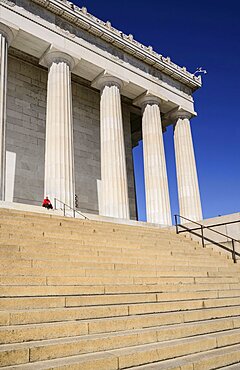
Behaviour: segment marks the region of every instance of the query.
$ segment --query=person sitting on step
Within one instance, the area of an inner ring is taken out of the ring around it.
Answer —
[[[43,200],[42,207],[44,207],[48,209],[53,209],[53,207],[50,200],[49,201],[48,196],[45,196],[47,197]]]

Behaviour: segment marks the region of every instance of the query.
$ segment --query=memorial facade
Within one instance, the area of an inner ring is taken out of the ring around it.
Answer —
[[[191,118],[195,116],[193,92],[201,86],[201,79],[188,72],[185,67],[179,67],[168,58],[156,53],[151,46],[147,47],[134,40],[133,35],[126,35],[114,28],[110,22],[104,22],[89,14],[86,8],[80,8],[67,1],[59,0],[2,0],[0,14],[0,60],[1,66],[0,87],[0,187],[2,200],[39,205],[44,195],[48,195],[50,199],[56,198],[74,208],[75,194],[78,199],[78,206],[81,211],[117,218],[136,219],[136,208],[132,149],[142,137],[143,147],[147,221],[164,225],[171,225],[171,214],[163,137],[163,133],[168,125],[174,125],[174,138],[180,214],[193,220],[202,220],[202,214],[196,166],[190,124]]]

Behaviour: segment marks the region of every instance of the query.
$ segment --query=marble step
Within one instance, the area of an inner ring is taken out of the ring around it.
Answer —
[[[59,248],[53,246],[49,247],[48,245],[40,247],[38,245],[34,246],[29,243],[29,245],[17,246],[19,245],[8,245],[7,244],[0,246],[0,258],[3,259],[15,255],[17,258],[23,256],[33,259],[40,256],[44,259],[46,259],[48,255],[50,259],[56,254],[56,258],[63,258],[68,259],[72,257],[75,260],[88,257],[100,258],[104,257],[111,258],[113,262],[115,258],[124,258],[127,262],[129,258],[146,260],[148,262],[155,264],[154,261],[166,261],[181,261],[185,265],[190,265],[195,266],[200,264],[200,266],[215,266],[222,267],[233,266],[234,271],[239,271],[238,266],[234,265],[232,260],[231,260],[226,257],[219,256],[214,256],[209,253],[201,253],[193,251],[186,251],[182,252],[169,248],[165,250],[161,250],[159,249],[155,251],[138,249],[133,250],[129,250],[125,248],[115,249],[116,248],[94,247],[86,247],[88,246],[77,248]],[[187,254],[188,258],[185,258]]]
[[[4,276],[0,276],[0,285],[10,286],[34,285],[62,286],[75,285],[101,285],[125,285],[166,284],[185,284],[189,285],[194,284],[227,284],[237,284],[239,287],[240,278],[236,277],[226,277],[222,276],[212,277],[172,277],[173,276],[168,277],[164,276],[156,277],[118,276],[76,276],[76,274],[72,276],[31,275],[25,275],[27,276],[20,275]]]
[[[150,364],[131,367],[131,370],[183,370],[188,369],[205,370],[215,369],[228,370],[239,370],[240,358],[239,354],[240,352],[240,345],[239,344],[229,346],[191,355],[184,356],[169,360],[154,363]]]
[[[17,343],[42,340],[80,336],[89,336],[88,326],[89,322],[88,320],[83,320],[81,321],[55,322],[51,323],[31,324],[4,326],[0,327],[0,343],[3,344]],[[151,340],[147,337],[154,332],[154,337],[158,336],[158,341],[193,335],[239,328],[240,326],[240,318],[236,316],[211,320],[204,320],[197,322],[184,323],[180,320],[177,320],[172,314],[172,321],[166,325],[164,321],[162,325],[160,321],[158,326],[150,326],[146,328],[137,327],[134,329],[129,328],[118,331],[120,332],[113,331],[112,334],[121,335],[136,333],[144,335],[145,340]],[[107,335],[104,331],[97,334],[97,339],[100,333],[108,337],[111,336],[109,331]]]
[[[40,276],[45,276],[49,277],[54,276],[69,277],[73,276],[80,277],[130,277],[136,277],[157,278],[161,277],[165,278],[168,277],[172,278],[176,277],[199,278],[210,278],[209,282],[213,278],[226,278],[226,282],[232,282],[237,283],[240,278],[240,274],[231,272],[227,273],[211,271],[199,271],[192,268],[187,269],[179,267],[179,269],[161,270],[162,267],[149,269],[132,268],[132,269],[117,267],[119,268],[98,268],[90,267],[86,268],[83,266],[74,268],[61,266],[47,266],[29,263],[29,265],[26,263],[32,261],[25,261],[22,267],[20,263],[6,264],[0,268],[0,276]]]
[[[226,311],[230,307],[235,307],[236,311],[239,311],[240,307],[240,297],[234,297],[230,298],[204,299],[191,300],[140,303],[133,303],[114,305],[101,305],[84,307],[86,306],[77,306],[77,299],[71,303],[70,299],[67,306],[54,307],[23,310],[11,310],[5,311],[3,310],[0,312],[8,317],[9,325],[15,325],[35,323],[60,321],[77,320],[104,318],[112,318],[117,317],[143,315],[160,313],[193,311],[193,313],[203,309],[208,310],[213,310],[219,308],[225,307]],[[55,300],[60,304],[65,304],[59,299]]]
[[[78,296],[75,295],[42,297],[23,297],[25,296],[14,298],[1,298],[0,305],[0,309],[3,310],[15,309],[19,310],[43,308],[76,307],[88,307],[92,306],[115,305],[128,304],[147,303],[170,302],[191,300],[224,299],[222,298],[230,299],[240,299],[240,288],[239,290],[215,291],[174,292],[168,293],[150,293],[140,294],[136,293],[128,294],[105,294]]]
[[[193,293],[198,294],[198,292],[204,294],[208,292],[219,295],[218,297],[238,296],[239,284],[221,284],[217,283],[205,284],[160,284],[148,284],[102,285],[55,285],[49,286],[42,284],[47,281],[45,280],[33,278],[28,280],[24,278],[22,279],[10,281],[16,285],[5,285],[9,282],[7,278],[4,285],[0,285],[0,297],[22,297],[55,296],[87,295],[112,294],[118,294],[157,293],[164,296],[164,295],[169,294],[177,297],[177,293],[179,293],[187,298]],[[43,285],[38,285],[38,281]],[[21,285],[24,281],[26,285]]]
[[[121,310],[115,309],[116,317],[112,316],[106,317],[104,315],[104,310],[101,311],[104,317],[92,318],[91,320],[90,317],[97,310],[88,311],[88,315],[84,315],[83,310],[77,314],[77,310],[73,310],[73,313],[67,315],[59,314],[60,312],[55,310],[55,317],[53,317],[53,312],[50,319],[54,319],[54,321],[49,320],[49,317],[41,315],[37,320],[36,314],[40,310],[34,310],[35,317],[27,317],[26,312],[20,311],[14,313],[15,316],[10,316],[10,313],[6,311],[0,311],[0,325],[10,327],[18,325],[20,329],[26,324],[34,324],[47,325],[56,322],[61,322],[70,323],[74,321],[83,325],[87,323],[86,328],[89,334],[104,333],[109,332],[122,331],[134,329],[145,328],[162,325],[167,325],[181,323],[193,322],[205,320],[209,320],[219,318],[232,318],[240,315],[240,306],[230,306],[228,307],[223,307],[204,309],[199,309],[184,311],[180,311],[148,314],[125,316],[117,316],[117,315]],[[111,310],[111,316],[115,311]],[[87,320],[86,316],[89,317]]]
[[[106,267],[118,266],[118,268],[125,266],[130,269],[136,266],[145,270],[155,268],[163,271],[170,270],[186,269],[187,270],[192,268],[196,271],[207,271],[227,273],[231,275],[239,272],[239,268],[227,261],[218,261],[217,265],[209,258],[204,263],[202,258],[187,259],[180,258],[177,256],[172,256],[164,257],[164,265],[162,256],[145,257],[134,254],[130,256],[124,253],[112,254],[99,251],[90,253],[88,252],[81,253],[80,255],[49,252],[40,253],[37,250],[30,254],[27,250],[19,251],[17,245],[12,252],[8,250],[4,251],[0,251],[0,264],[9,264],[20,263],[21,260],[24,265],[28,265],[30,261],[33,265],[37,266],[46,263],[46,266],[52,264],[56,266],[66,263],[66,265],[80,266],[82,264],[86,264],[86,266],[97,264],[100,266],[106,265]]]
[[[208,275],[218,273],[231,276],[240,273],[240,269],[234,266],[224,267],[226,268],[215,266],[193,266],[178,264],[174,265],[162,264],[161,261],[155,261],[155,264],[150,263],[150,261],[139,260],[135,259],[134,262],[130,260],[126,259],[120,262],[112,260],[110,262],[96,258],[93,260],[89,259],[76,261],[75,260],[71,261],[63,259],[57,259],[52,256],[52,259],[41,259],[47,256],[40,256],[39,253],[34,256],[20,252],[16,254],[10,253],[5,256],[0,256],[0,267],[3,268],[7,267],[10,269],[20,267],[50,268],[83,269],[95,269],[93,268],[108,270],[137,270],[146,271],[150,270],[159,271],[188,271],[189,273],[192,271],[199,272],[207,273]]]
[[[28,353],[29,362],[33,362],[65,357],[81,354],[112,350],[113,349],[143,345],[151,343],[155,343],[175,340],[181,338],[204,335],[214,333],[224,333],[224,338],[219,338],[217,345],[220,346],[235,344],[240,332],[239,328],[232,328],[230,323],[223,320],[219,322],[209,322],[189,324],[181,324],[163,327],[155,327],[150,329],[132,330],[119,333],[87,335],[77,336],[66,338],[51,339],[31,342],[2,345],[0,351],[0,363],[5,365],[13,365],[14,357],[21,358],[23,353]],[[8,363],[3,363],[7,359]]]
[[[239,367],[240,359],[237,363],[232,365],[221,367],[221,370],[239,370]]]
[[[227,356],[230,364],[240,360],[239,343],[239,338],[240,330],[236,329],[216,333],[172,340],[145,344],[141,345],[129,346],[119,349],[114,349],[103,352],[99,352],[65,357],[51,360],[39,361],[29,363],[31,354],[30,349],[23,349],[18,351],[18,357],[14,352],[5,357],[2,361],[3,367],[20,364],[22,370],[27,369],[61,369],[65,368],[74,369],[97,369],[96,365],[101,369],[124,369],[139,366],[151,362],[161,361],[189,355],[197,352],[204,353],[220,348],[226,351],[221,351],[221,357],[226,353],[224,366],[225,365]],[[213,360],[205,357],[201,361],[201,366]],[[196,365],[199,366],[199,360]],[[34,357],[31,359],[34,361]]]
[[[172,246],[162,246],[158,248],[143,248],[139,246],[131,249],[124,245],[117,247],[101,245],[96,243],[85,245],[75,245],[70,242],[66,245],[49,245],[49,243],[37,243],[29,241],[29,245],[25,240],[24,244],[15,242],[11,244],[7,240],[2,244],[0,246],[0,253],[9,252],[14,253],[27,251],[29,255],[39,253],[39,251],[43,252],[70,255],[68,254],[80,255],[89,253],[89,255],[93,254],[97,255],[101,252],[115,256],[124,254],[128,256],[145,256],[148,258],[171,256],[178,257],[183,259],[187,254],[189,258],[194,257],[202,259],[208,256],[214,256],[218,260],[226,261],[226,258],[210,251],[206,251],[184,248],[180,248]]]

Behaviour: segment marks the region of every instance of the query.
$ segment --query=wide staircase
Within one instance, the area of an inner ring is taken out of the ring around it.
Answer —
[[[55,369],[106,370],[129,369],[150,370],[171,369],[179,370],[218,369],[240,369],[240,267],[225,255],[209,249],[203,249],[199,244],[168,230],[154,228],[66,218],[42,214],[1,209],[0,214],[0,326],[0,369]]]

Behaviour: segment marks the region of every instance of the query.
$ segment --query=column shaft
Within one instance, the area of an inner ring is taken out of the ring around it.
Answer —
[[[190,123],[188,118],[180,117],[177,121],[175,125],[174,132],[174,143],[175,149],[176,165],[178,188],[180,215],[195,221],[202,219],[202,213],[200,196],[198,182],[192,137],[191,132]]]
[[[54,197],[74,208],[74,170],[73,147],[73,134],[72,111],[71,75],[69,64],[64,61],[54,61],[49,68],[48,82],[47,103],[46,136],[45,159],[45,186],[44,190],[46,195],[53,201]]]
[[[142,123],[143,144],[144,162],[145,190],[146,194],[146,203],[147,221],[163,225],[171,225],[171,216],[169,195],[165,156],[161,121],[160,110],[158,104],[147,104],[144,109]]]
[[[129,219],[129,208],[128,193],[127,178],[126,163],[124,141],[122,116],[120,90],[118,85],[114,84],[107,84],[102,88],[100,108],[101,132],[101,199],[102,209],[100,209],[100,213],[106,216]]]
[[[6,126],[6,104],[7,82],[7,62],[8,46],[8,42],[5,36],[0,33],[0,200],[5,200],[5,172],[6,150],[5,146]]]

